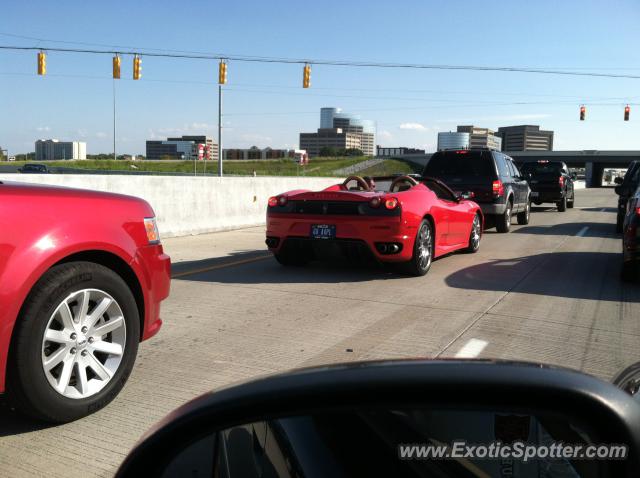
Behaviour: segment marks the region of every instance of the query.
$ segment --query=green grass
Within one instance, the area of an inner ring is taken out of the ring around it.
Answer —
[[[384,161],[381,163],[356,173],[361,176],[384,176],[399,173],[410,174],[415,173],[420,174],[422,171],[422,167],[413,163],[395,159],[390,159]]]
[[[288,159],[245,161],[227,160],[223,162],[224,174],[231,175],[252,175],[255,169],[257,176],[335,176],[334,171],[364,161],[366,157],[339,157],[335,158],[315,158],[310,160],[309,164],[303,167]],[[95,170],[152,172],[159,173],[181,173],[194,174],[194,161],[158,161],[92,160],[70,161],[48,161],[42,162],[55,172],[57,168],[67,168]],[[386,175],[398,173],[419,173],[421,168],[411,163],[400,160],[386,160],[381,163],[357,173],[362,176]],[[211,161],[206,163],[206,170],[208,174],[215,174],[217,170],[217,161]],[[204,163],[200,160],[196,164],[198,176],[203,173]],[[5,162],[4,165],[14,165],[19,168],[26,162]]]
[[[293,160],[289,159],[245,161],[225,160],[223,164],[224,174],[235,175],[252,175],[255,169],[257,175],[288,176],[304,175],[311,176],[330,176],[334,175],[333,171],[361,162],[367,159],[363,157],[339,157],[337,158],[315,158],[310,160],[309,164],[303,167],[296,164]],[[42,162],[55,172],[55,168],[68,168],[117,171],[145,171],[161,173],[183,173],[194,174],[194,161],[153,161],[141,160],[137,161],[113,160],[83,160],[69,161],[46,161]],[[215,174],[217,167],[217,161],[209,161],[206,165],[207,174]],[[203,173],[204,162],[200,161],[196,163],[198,175]],[[20,167],[26,163],[19,161],[4,164]]]

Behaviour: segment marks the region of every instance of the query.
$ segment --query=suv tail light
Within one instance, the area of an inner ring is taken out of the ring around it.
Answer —
[[[500,197],[504,195],[504,186],[502,182],[503,181],[497,180],[492,182],[492,190],[494,197]]]
[[[562,188],[564,185],[564,178],[565,177],[561,176],[559,178],[559,186]]]
[[[637,207],[635,213],[636,211],[636,215],[640,216],[640,207]]]

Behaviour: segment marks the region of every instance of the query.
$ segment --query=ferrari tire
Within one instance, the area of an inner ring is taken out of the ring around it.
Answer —
[[[411,260],[403,264],[403,270],[406,274],[414,276],[423,276],[429,271],[433,259],[434,249],[434,244],[433,229],[429,220],[423,219],[418,229],[414,243],[412,258]]]
[[[479,212],[475,214],[470,233],[469,242],[465,252],[471,253],[475,253],[479,250],[482,230],[482,223]]]

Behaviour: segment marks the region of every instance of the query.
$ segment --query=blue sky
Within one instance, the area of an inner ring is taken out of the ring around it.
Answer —
[[[5,4],[0,27],[0,45],[112,49],[103,45],[273,57],[569,69],[640,75],[640,1],[619,1],[400,1],[363,0],[310,2],[290,1],[119,1],[101,2],[32,0]],[[456,124],[472,124],[493,128],[514,124],[537,124],[556,131],[555,149],[640,149],[640,79],[615,79],[511,73],[358,68],[314,65],[310,90],[301,89],[302,65],[230,62],[224,101],[224,147],[297,147],[299,131],[314,131],[319,125],[319,107],[335,106],[377,121],[379,145],[435,148],[437,131],[455,130]],[[14,152],[34,151],[33,140],[46,137],[86,141],[88,153],[112,152],[113,130],[111,56],[49,52],[47,77],[36,76],[36,52],[0,51],[0,146]],[[217,137],[217,62],[142,57],[143,80],[131,81],[131,57],[123,57],[123,79],[116,82],[118,153],[144,153],[144,140],[172,135],[205,133]],[[624,104],[632,103],[631,122],[622,122]],[[578,122],[579,104],[587,105],[587,122]]]

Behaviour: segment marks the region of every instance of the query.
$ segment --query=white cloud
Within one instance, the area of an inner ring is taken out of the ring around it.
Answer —
[[[41,126],[36,128],[36,131],[41,132],[47,132],[51,131],[51,128],[48,126]]]
[[[102,139],[107,137],[107,134],[104,132],[98,132],[94,135],[98,138],[100,138]]]
[[[419,123],[411,122],[406,122],[408,123],[403,123],[399,125],[399,128],[405,130],[414,130],[423,131],[427,131],[430,129]]]

